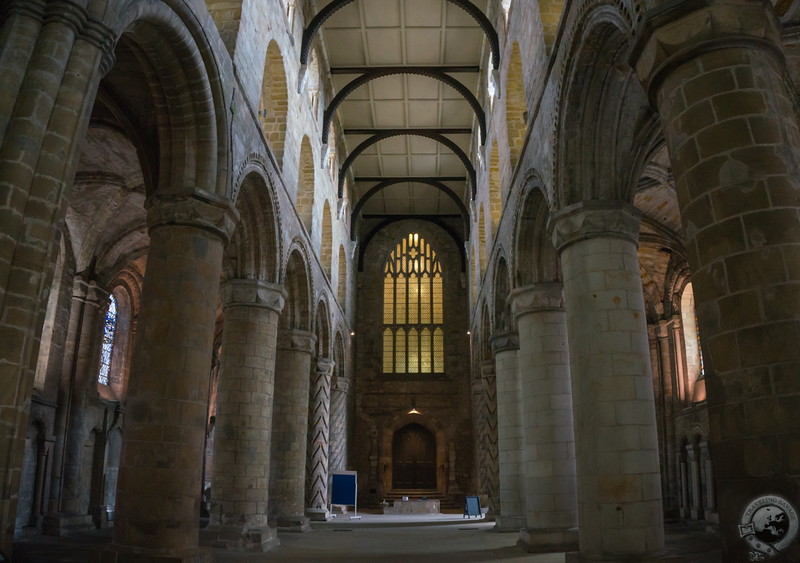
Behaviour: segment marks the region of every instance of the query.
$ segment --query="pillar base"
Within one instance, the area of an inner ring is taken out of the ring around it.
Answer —
[[[524,529],[520,530],[520,536],[515,545],[529,553],[538,553],[567,552],[579,549],[579,537],[578,528],[568,528],[566,529]]]
[[[500,514],[496,516],[493,531],[500,532],[519,532],[526,527],[527,520],[525,516],[508,516]]]
[[[321,522],[330,520],[332,518],[330,513],[327,509],[323,508],[306,508],[306,516],[312,521],[321,521]]]
[[[276,516],[276,527],[279,532],[289,532],[302,533],[310,530],[310,521],[308,517],[301,515],[291,515],[287,516]]]
[[[688,563],[686,557],[682,555],[667,554],[657,555],[633,556],[610,555],[606,556],[598,555],[586,555],[579,552],[569,552],[565,554],[565,563],[607,563],[611,562],[622,563],[661,563],[665,562],[676,563]]]
[[[210,526],[200,531],[200,541],[201,545],[219,550],[248,553],[261,553],[270,551],[276,548],[280,543],[275,529],[268,527],[248,529],[244,530],[241,526],[237,527],[229,526]]]
[[[91,515],[71,513],[54,513],[45,515],[42,522],[42,534],[52,536],[66,536],[79,533],[83,533],[96,528]]]
[[[89,563],[213,563],[213,555],[210,549],[199,548],[181,552],[169,553],[158,553],[151,550],[139,549],[128,546],[121,546],[112,544],[90,554]]]

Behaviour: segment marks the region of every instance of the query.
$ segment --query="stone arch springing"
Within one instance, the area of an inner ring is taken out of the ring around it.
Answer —
[[[263,76],[260,102],[258,114],[260,124],[277,163],[279,169],[283,167],[283,162],[287,124],[287,117],[289,104],[286,78],[282,55],[277,44],[274,40],[269,43],[267,50]]]
[[[489,212],[490,214],[492,241],[496,236],[499,226],[502,213],[503,193],[501,182],[500,166],[499,151],[496,142],[492,148],[489,166],[489,178],[488,182],[489,196]]]
[[[297,210],[301,221],[309,235],[312,233],[313,215],[313,209],[315,190],[315,170],[313,153],[310,142],[307,136],[304,136],[301,145],[298,174],[296,204]]]
[[[332,217],[330,202],[326,199],[323,206],[322,215],[322,225],[320,247],[320,259],[323,271],[330,281],[331,278],[333,255],[333,240]]]
[[[338,251],[338,272],[337,295],[337,299],[342,310],[346,310],[347,288],[347,281],[348,277],[346,253],[343,245],[340,245]]]
[[[527,106],[523,73],[519,45],[515,42],[512,47],[507,74],[505,91],[506,97],[506,120],[508,143],[510,165],[512,172],[516,167],[522,151],[527,127]]]

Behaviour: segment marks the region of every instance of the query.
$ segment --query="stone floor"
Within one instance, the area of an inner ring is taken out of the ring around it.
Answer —
[[[214,561],[219,563],[291,562],[357,562],[404,563],[410,561],[426,563],[501,561],[508,562],[560,563],[564,561],[564,553],[530,555],[515,547],[517,534],[492,532],[493,522],[474,518],[468,520],[453,514],[425,515],[385,515],[361,513],[361,519],[352,519],[347,515],[340,515],[328,522],[312,524],[312,531],[304,534],[280,534],[280,547],[268,553],[250,555],[216,552]],[[15,543],[14,563],[87,563],[89,552],[110,541],[111,531],[106,530],[67,538],[35,537],[21,539]],[[701,524],[672,523],[667,526],[667,549],[670,554],[684,555],[686,563],[716,563],[721,561],[717,536],[706,531]]]

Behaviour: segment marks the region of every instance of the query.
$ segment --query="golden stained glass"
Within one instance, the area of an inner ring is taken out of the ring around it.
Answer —
[[[426,241],[416,233],[411,233],[399,241],[384,267],[383,321],[385,328],[383,340],[383,373],[444,373],[443,306],[443,286],[441,265],[436,258],[436,253]]]

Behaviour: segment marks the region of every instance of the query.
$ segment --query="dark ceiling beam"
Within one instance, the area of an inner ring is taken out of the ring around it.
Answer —
[[[437,128],[414,128],[421,130],[427,130],[439,133],[444,135],[453,134],[453,135],[460,134],[468,135],[472,133],[472,129],[468,128]],[[345,128],[343,132],[346,135],[350,134],[355,135],[374,135],[393,129],[369,128]]]
[[[355,0],[333,0],[318,12],[303,31],[300,53],[300,63],[303,68],[307,65],[312,42],[324,23],[338,10],[353,2]],[[498,33],[487,16],[469,0],[446,0],[468,13],[480,26],[487,38],[492,54],[492,68],[498,71],[500,64],[500,50]]]
[[[393,185],[408,182],[421,183],[432,187],[438,190],[450,198],[456,205],[459,209],[462,218],[464,231],[464,241],[469,237],[469,216],[468,211],[460,197],[450,188],[437,179],[421,177],[415,178],[390,178],[380,179],[378,184],[374,186],[363,195],[357,202],[351,215],[351,240],[356,240],[357,224],[360,212],[364,205],[374,196],[384,189]]]
[[[463,84],[449,75],[433,67],[415,66],[407,66],[405,67],[375,67],[350,81],[331,101],[324,113],[322,131],[322,143],[327,144],[332,118],[338,107],[348,96],[361,86],[375,79],[398,74],[407,74],[423,76],[435,79],[448,85],[458,92],[471,106],[479,123],[481,146],[486,142],[486,118],[484,110],[475,95]]]
[[[346,174],[355,159],[371,146],[383,140],[398,136],[418,136],[436,141],[451,150],[462,162],[469,176],[473,201],[476,195],[476,188],[477,182],[475,169],[466,153],[454,142],[437,131],[428,129],[414,129],[388,129],[375,134],[358,145],[347,156],[340,169],[338,179],[338,197],[342,199]]]
[[[431,65],[423,68],[428,68],[438,70],[445,73],[476,73],[480,72],[480,67],[476,65],[453,65],[449,66],[437,65]],[[361,74],[377,68],[396,68],[403,69],[403,66],[387,66],[383,67],[373,66],[355,66],[351,67],[333,67],[329,70],[331,74]]]

